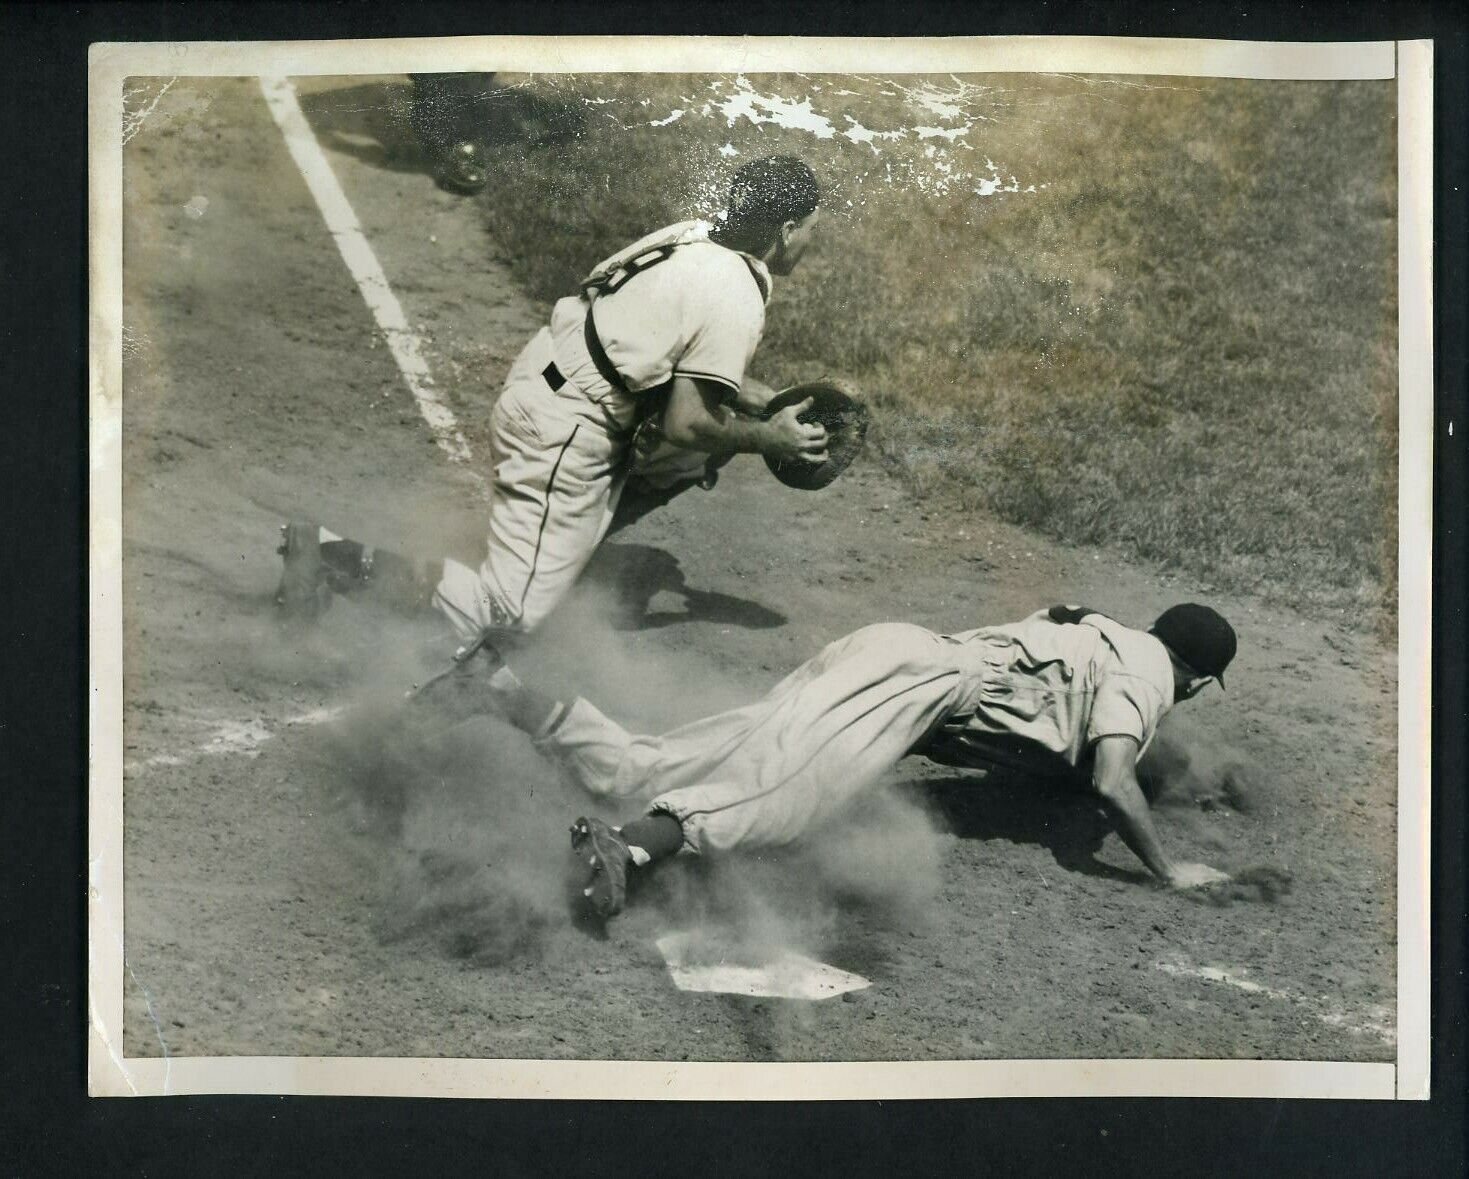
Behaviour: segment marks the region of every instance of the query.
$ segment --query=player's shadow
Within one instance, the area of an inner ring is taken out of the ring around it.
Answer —
[[[266,617],[274,615],[277,611],[274,599],[275,583],[271,583],[269,591],[264,593],[259,589],[240,586],[235,579],[235,571],[226,571],[196,555],[168,546],[133,540],[128,545],[133,551],[175,562],[194,571],[196,577],[192,589],[206,590],[234,606],[240,614]]]
[[[770,629],[786,624],[787,616],[758,603],[715,591],[702,590],[689,586],[677,558],[663,550],[649,545],[604,543],[584,575],[589,583],[611,591],[614,600],[613,625],[618,630],[649,630],[687,622],[706,621],[748,629]],[[665,591],[683,598],[683,609],[652,609],[654,598]]]
[[[386,81],[300,94],[300,105],[318,139],[328,148],[345,153],[375,167],[394,172],[429,172],[431,163],[412,126],[413,85],[405,81]],[[491,148],[534,147],[581,134],[586,118],[578,107],[521,86],[491,84],[477,100],[465,99],[451,117],[459,138],[479,140]]]
[[[984,773],[972,773],[937,780],[925,779],[918,787],[948,828],[962,838],[1003,840],[1014,844],[1040,846],[1049,851],[1060,869],[1134,884],[1149,879],[1147,872],[1116,867],[1096,858],[1107,835],[1114,830],[1082,778],[1028,776],[1001,766]]]
[[[427,159],[417,141],[410,124],[411,86],[405,82],[374,82],[350,87],[300,94],[300,105],[318,139],[324,146],[353,156],[369,164],[392,171],[415,172],[426,170]]]

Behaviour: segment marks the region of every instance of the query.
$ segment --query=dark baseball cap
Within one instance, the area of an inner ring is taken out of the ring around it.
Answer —
[[[1157,618],[1150,629],[1177,657],[1202,674],[1213,677],[1223,686],[1223,674],[1237,652],[1237,636],[1230,624],[1212,608],[1197,604],[1185,603],[1171,606]]]

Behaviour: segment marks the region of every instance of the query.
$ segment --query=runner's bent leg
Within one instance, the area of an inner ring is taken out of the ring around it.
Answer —
[[[710,760],[697,781],[657,792],[649,813],[667,813],[680,821],[687,851],[701,853],[786,845],[834,816],[875,785],[953,710],[968,684],[938,635],[904,624],[879,624],[837,641],[790,680],[783,698],[738,741]]]

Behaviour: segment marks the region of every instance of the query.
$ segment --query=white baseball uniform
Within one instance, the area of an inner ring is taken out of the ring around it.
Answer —
[[[582,294],[561,299],[554,305],[550,324],[531,339],[515,361],[491,417],[492,481],[487,558],[477,571],[448,560],[433,600],[467,640],[488,627],[530,630],[544,619],[572,586],[605,534],[634,457],[633,439],[641,422],[657,408],[656,395],[676,376],[698,377],[737,394],[762,332],[772,278],[761,260],[708,241],[709,223],[692,220],[667,227],[606,259],[584,279]],[[666,444],[643,459],[657,462],[664,478],[698,477],[708,456],[694,450],[672,456]]]
[[[947,764],[985,766],[984,734],[1012,737],[1076,767],[1102,737],[1125,734],[1145,750],[1173,701],[1173,673],[1167,650],[1158,639],[1097,614],[1086,614],[1080,623],[1057,623],[1043,610],[1019,623],[944,636],[910,624],[874,624],[834,642],[753,704],[683,726],[663,736],[632,736],[582,698],[574,702],[559,725],[537,742],[592,793],[649,800],[651,810],[669,813],[682,823],[686,851],[704,852],[787,844],[853,802],[910,752],[927,753]]]

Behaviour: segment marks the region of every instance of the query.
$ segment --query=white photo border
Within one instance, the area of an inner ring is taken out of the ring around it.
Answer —
[[[1430,682],[1432,639],[1432,41],[1305,43],[1095,37],[887,38],[640,38],[576,36],[268,42],[96,44],[89,53],[90,509],[88,880],[88,1093],[98,1097],[221,1093],[525,1098],[730,1100],[1121,1096],[1428,1099],[1430,1055]],[[741,1063],[272,1057],[129,1058],[123,1054],[123,748],[121,555],[122,189],[123,86],[127,77],[358,74],[490,69],[532,73],[674,72],[681,72],[1064,72],[1276,79],[1397,79],[1399,217],[1399,604],[1397,1058],[1395,1064],[1244,1060],[999,1060],[857,1063]]]

